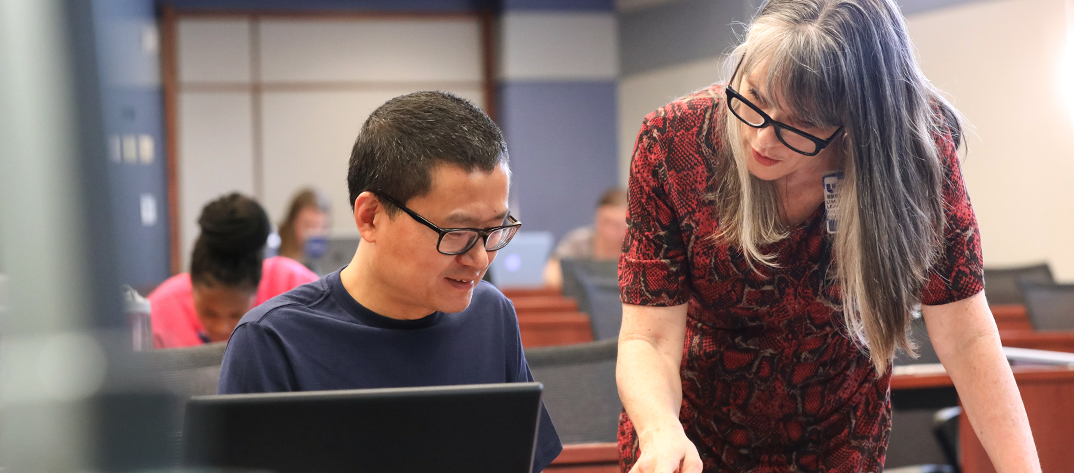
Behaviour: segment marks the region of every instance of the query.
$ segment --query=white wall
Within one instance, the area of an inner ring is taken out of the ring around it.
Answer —
[[[193,17],[178,22],[177,67],[179,88],[178,113],[179,222],[184,270],[198,229],[196,221],[203,205],[223,194],[236,191],[258,198],[274,223],[280,223],[293,194],[302,187],[313,186],[326,192],[332,204],[332,234],[356,235],[346,183],[346,171],[352,144],[365,118],[378,106],[392,97],[419,90],[448,90],[483,106],[484,100],[481,30],[477,17],[434,17],[414,19],[366,17],[291,19],[220,19]]]
[[[1009,0],[975,3],[908,17],[909,28],[925,73],[936,86],[945,91],[969,122],[968,151],[962,166],[982,233],[986,266],[1006,266],[1049,260],[1057,279],[1074,280],[1074,166],[1074,113],[1063,101],[1064,89],[1074,88],[1074,80],[1062,83],[1060,68],[1068,32],[1066,0]]]
[[[619,142],[618,151],[620,158],[620,183],[626,188],[633,148],[644,117],[658,108],[678,98],[705,87],[721,79],[721,72],[724,61],[724,56],[717,56],[674,66],[625,76],[620,79],[618,91],[619,110],[618,115]]]

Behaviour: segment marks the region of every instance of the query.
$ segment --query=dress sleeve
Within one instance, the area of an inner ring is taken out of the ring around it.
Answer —
[[[624,303],[649,306],[675,306],[687,302],[686,279],[686,251],[679,225],[680,219],[672,203],[666,162],[669,152],[667,144],[662,140],[661,125],[667,118],[659,115],[650,115],[643,124],[637,140],[631,162],[628,193],[628,229],[619,263],[620,296]]]
[[[981,292],[984,288],[981,241],[977,223],[963,179],[955,145],[949,135],[944,135],[936,141],[945,167],[943,192],[945,219],[942,252],[934,263],[931,276],[924,289],[921,300],[924,305],[941,305],[964,299]]]

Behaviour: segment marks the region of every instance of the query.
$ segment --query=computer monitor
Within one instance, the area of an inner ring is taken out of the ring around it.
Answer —
[[[538,383],[499,384],[284,393],[201,396],[191,398],[186,407],[183,456],[186,466],[258,469],[280,473],[303,472],[418,472],[445,471],[531,473],[539,416],[542,385]]]
[[[560,260],[562,276],[562,292],[564,296],[580,299],[584,297],[584,289],[579,276],[588,276],[608,280],[618,278],[618,260],[568,259]]]
[[[350,263],[353,258],[361,240],[360,236],[334,236],[329,238],[321,244],[325,245],[323,253],[316,258],[307,258],[306,262],[311,269],[320,276],[331,273]]]
[[[549,232],[523,232],[519,231],[514,237],[509,244],[498,252],[496,258],[491,264],[488,272],[493,284],[500,288],[510,288],[539,287],[544,285],[544,279],[543,272],[554,243],[554,236]]]

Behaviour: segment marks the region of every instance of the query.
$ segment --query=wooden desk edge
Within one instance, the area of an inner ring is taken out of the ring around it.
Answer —
[[[1053,382],[1074,379],[1074,369],[1063,366],[1043,366],[1013,366],[1012,370],[1017,382]],[[892,376],[890,389],[915,389],[949,387],[954,386],[948,374],[941,374],[905,375]]]
[[[605,443],[568,444],[563,446],[563,452],[551,463],[553,465],[592,463],[599,463],[618,462],[618,448],[616,442],[608,442]]]

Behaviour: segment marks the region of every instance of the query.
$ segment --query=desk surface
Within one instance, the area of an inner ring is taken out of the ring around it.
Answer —
[[[1074,451],[1066,445],[1074,432],[1074,369],[1063,367],[1039,366],[1014,366],[1013,370],[1025,403],[1044,471],[1063,471],[1074,462]],[[618,472],[618,451],[615,443],[565,445],[563,452],[546,471],[580,473],[609,473]],[[954,387],[948,375],[932,367],[921,367],[913,369],[901,369],[892,377],[891,386],[892,391],[904,391]],[[963,416],[961,429],[964,433],[961,437],[963,468],[964,473],[990,473],[995,471],[977,438],[970,428],[967,419]]]
[[[948,387],[954,387],[951,379],[942,368],[936,369],[931,365],[912,365],[904,367],[897,367],[891,379],[891,390],[922,389]],[[1074,381],[1074,369],[1063,366],[1015,366],[1011,368],[1019,385],[1023,382],[1061,382]],[[899,368],[911,368],[900,372]],[[922,367],[919,371],[912,369]]]

